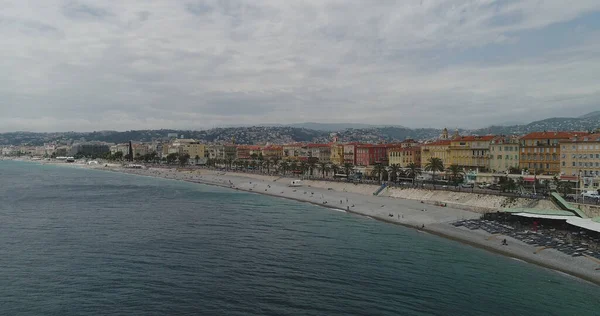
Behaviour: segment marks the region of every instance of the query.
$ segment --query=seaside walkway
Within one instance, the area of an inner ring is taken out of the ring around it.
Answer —
[[[372,194],[376,196],[380,194],[388,185],[389,184],[385,183],[381,185],[381,186]]]

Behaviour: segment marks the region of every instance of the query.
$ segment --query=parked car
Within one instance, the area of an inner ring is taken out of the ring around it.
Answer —
[[[463,183],[462,182],[461,187],[466,188],[473,188],[474,186],[474,184],[472,183]]]

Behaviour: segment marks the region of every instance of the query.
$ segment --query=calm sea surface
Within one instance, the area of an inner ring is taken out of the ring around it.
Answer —
[[[412,230],[307,204],[189,183],[64,167],[44,166],[31,163],[0,161],[0,315],[436,315],[600,315],[600,287],[547,270]]]

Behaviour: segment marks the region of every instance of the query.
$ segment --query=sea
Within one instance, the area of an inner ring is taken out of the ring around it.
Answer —
[[[28,162],[0,161],[0,315],[600,315],[600,287],[566,275],[411,229],[305,203],[186,182],[61,166],[44,165]]]

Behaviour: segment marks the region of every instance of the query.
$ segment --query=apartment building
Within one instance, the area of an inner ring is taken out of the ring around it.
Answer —
[[[582,132],[566,132],[546,131],[544,132],[532,132],[522,137],[520,141],[519,167],[537,173],[541,171],[542,174],[557,175],[561,173],[561,151],[560,142],[568,141],[572,137],[577,136],[581,136],[588,133]]]
[[[445,139],[427,143],[421,144],[421,164],[424,165],[433,157],[441,159],[444,164],[445,169],[446,168],[451,165],[450,156],[450,148],[451,140],[443,140]]]
[[[489,149],[491,140],[495,138],[495,136],[488,135],[486,136],[459,136],[450,140],[449,151],[450,149],[449,158],[449,165],[457,165],[469,170],[485,170],[489,168]]]
[[[498,136],[490,141],[490,146],[489,153],[490,157],[489,162],[489,171],[501,173],[508,172],[512,168],[519,168],[519,163],[520,141],[518,137],[514,136]]]
[[[373,145],[375,144],[360,144],[356,146],[356,166],[370,166],[378,164],[388,165],[388,159],[387,150],[389,145],[383,144]]]
[[[568,139],[560,142],[561,153],[560,154],[560,173],[562,179],[574,180],[580,182],[580,188],[592,190],[596,190],[600,189],[600,132],[584,135],[575,135]]]

